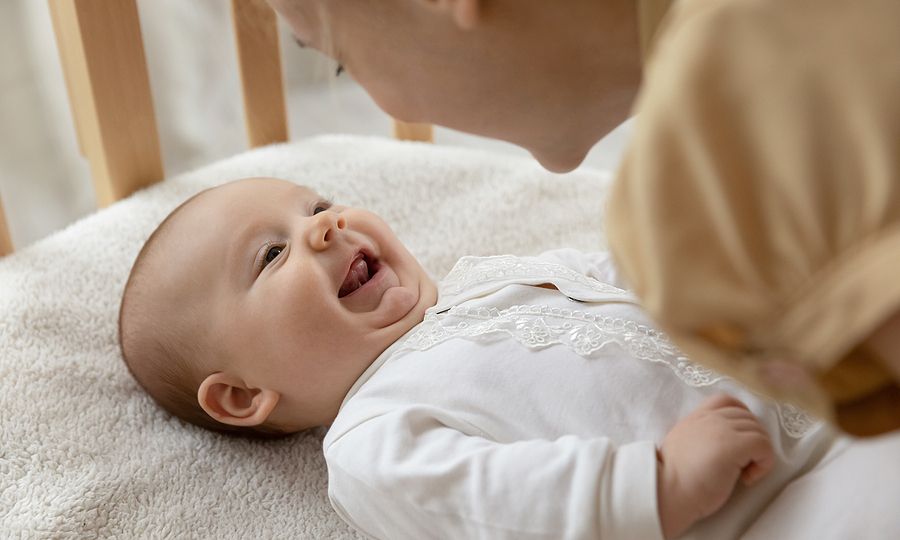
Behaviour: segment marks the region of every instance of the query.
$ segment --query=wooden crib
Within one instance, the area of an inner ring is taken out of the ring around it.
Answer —
[[[98,207],[106,206],[164,178],[164,172],[142,40],[136,0],[48,0],[81,154],[89,161]],[[231,0],[248,139],[250,148],[285,141],[289,138],[276,18],[265,0]],[[639,19],[640,46],[643,53],[648,51],[654,33],[672,0],[636,0]],[[394,121],[394,137],[406,140],[433,141],[433,126]],[[10,253],[13,249],[0,200],[0,256]]]

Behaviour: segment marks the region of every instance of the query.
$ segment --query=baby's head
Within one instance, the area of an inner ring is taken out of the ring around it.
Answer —
[[[193,424],[224,433],[273,437],[331,423],[348,389],[379,354],[423,318],[425,310],[436,302],[436,285],[385,222],[369,211],[332,204],[311,190],[283,180],[258,178],[241,180],[201,192],[174,210],[150,236],[137,258],[125,288],[119,318],[120,343],[126,364],[140,385],[166,410]]]

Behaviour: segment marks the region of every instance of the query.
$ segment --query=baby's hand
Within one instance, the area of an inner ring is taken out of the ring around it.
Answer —
[[[678,422],[664,438],[659,454],[658,497],[660,518],[665,538],[673,538],[682,533],[695,522],[715,512],[728,500],[739,476],[748,487],[770,472],[775,462],[773,451],[768,434],[758,420],[743,403],[728,395],[718,394],[706,400],[692,413]]]

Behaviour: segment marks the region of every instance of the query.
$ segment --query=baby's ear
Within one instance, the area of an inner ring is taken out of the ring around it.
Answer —
[[[442,12],[451,16],[458,27],[463,30],[470,30],[475,28],[480,21],[480,17],[482,6],[481,0],[417,0],[419,3],[437,11]]]
[[[200,385],[197,396],[200,406],[213,418],[220,422],[235,426],[255,426],[263,424],[268,418],[277,404],[280,397],[279,393],[273,390],[249,388],[240,378],[221,372],[210,374]]]

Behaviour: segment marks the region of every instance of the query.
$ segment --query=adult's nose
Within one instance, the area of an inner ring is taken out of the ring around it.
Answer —
[[[308,233],[308,241],[310,246],[313,250],[320,251],[327,249],[335,239],[340,232],[346,228],[346,218],[337,212],[327,210],[310,217],[313,221],[312,225]]]

